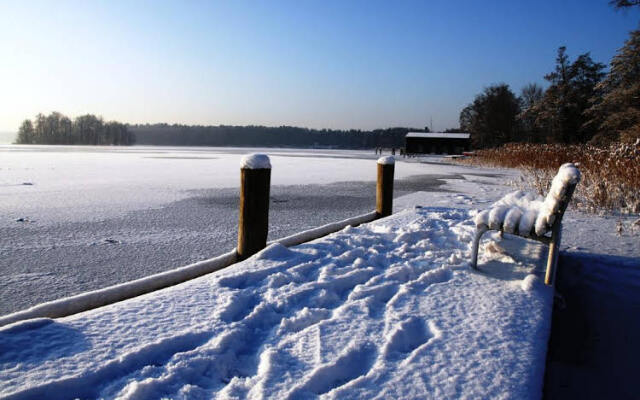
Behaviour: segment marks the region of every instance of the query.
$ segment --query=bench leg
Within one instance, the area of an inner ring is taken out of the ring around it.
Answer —
[[[479,245],[481,237],[487,230],[487,228],[477,228],[476,234],[472,245],[471,266],[473,269],[477,269],[477,261]]]
[[[557,269],[557,265],[561,240],[561,236],[562,232],[561,224],[555,224],[552,233],[548,256],[547,267],[545,277],[545,284],[551,286],[555,285],[555,278]]]

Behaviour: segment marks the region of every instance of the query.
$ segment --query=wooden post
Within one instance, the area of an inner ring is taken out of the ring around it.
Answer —
[[[266,247],[268,228],[268,217],[271,167],[269,157],[264,154],[251,154],[241,158],[241,177],[239,218],[237,251],[239,260],[244,260]]]
[[[376,201],[376,211],[379,218],[388,216],[392,214],[394,170],[395,159],[391,156],[379,158],[377,162],[377,178]]]

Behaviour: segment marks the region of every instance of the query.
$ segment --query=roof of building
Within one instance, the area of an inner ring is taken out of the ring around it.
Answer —
[[[412,138],[442,138],[463,139],[470,139],[470,133],[454,133],[432,132],[408,132],[406,135],[407,138],[411,137]]]

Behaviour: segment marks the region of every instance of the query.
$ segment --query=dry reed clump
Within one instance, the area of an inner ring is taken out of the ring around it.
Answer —
[[[469,164],[517,168],[523,170],[522,179],[519,185],[528,189],[532,188],[542,195],[546,194],[550,184],[560,165],[569,162],[577,163],[582,173],[582,179],[574,195],[574,203],[578,208],[591,212],[640,213],[640,139],[634,145],[618,143],[605,148],[586,145],[532,144],[508,144],[498,148],[477,151],[475,156],[460,161]]]

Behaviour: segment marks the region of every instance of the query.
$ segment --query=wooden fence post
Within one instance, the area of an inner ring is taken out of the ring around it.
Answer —
[[[391,156],[379,158],[377,162],[377,177],[376,200],[376,211],[379,218],[388,216],[392,214],[393,191],[394,175],[394,169],[395,159]]]
[[[237,251],[239,260],[243,260],[265,248],[267,239],[271,164],[268,156],[264,154],[251,154],[243,157],[241,161],[241,177],[239,218]]]

